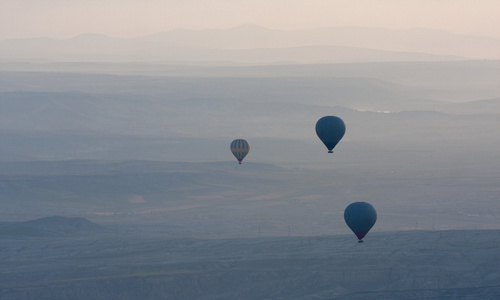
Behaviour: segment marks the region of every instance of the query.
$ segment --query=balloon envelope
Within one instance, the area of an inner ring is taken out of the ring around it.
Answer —
[[[345,133],[345,125],[342,119],[335,116],[325,116],[318,120],[316,124],[316,132],[318,136],[327,148],[329,153],[333,153],[332,149],[336,146],[339,141],[341,140]]]
[[[358,238],[360,242],[374,225],[377,219],[377,214],[373,206],[366,202],[353,202],[345,209],[344,216],[345,221],[348,226],[354,233]]]
[[[248,153],[250,148],[248,143],[246,140],[242,139],[236,139],[231,143],[230,147],[231,151],[236,158],[240,164],[244,158]]]

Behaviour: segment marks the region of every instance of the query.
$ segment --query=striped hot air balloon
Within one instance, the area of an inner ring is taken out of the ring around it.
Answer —
[[[354,202],[349,205],[345,210],[344,215],[345,222],[358,238],[358,242],[362,243],[362,240],[374,225],[377,219],[377,214],[373,206],[366,202]]]
[[[248,153],[250,148],[249,144],[246,140],[242,139],[237,139],[233,141],[232,142],[230,146],[231,151],[238,161],[240,165],[242,161]]]
[[[346,128],[343,120],[335,116],[325,116],[318,120],[316,124],[316,132],[321,141],[324,143],[328,150],[328,153],[333,153],[333,149],[342,138],[344,136]]]

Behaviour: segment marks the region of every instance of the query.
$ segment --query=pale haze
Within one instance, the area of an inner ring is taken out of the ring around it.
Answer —
[[[271,300],[477,299],[500,300],[500,0],[324,0],[151,0],[0,0],[0,300],[80,299]]]
[[[231,0],[143,1],[134,0],[114,1],[50,0],[46,1],[24,0],[19,1],[5,0],[0,2],[0,40],[38,37],[67,38],[86,33],[96,33],[119,37],[132,37],[180,28],[192,29],[227,28],[249,23],[274,29],[291,30],[345,26],[378,27],[393,29],[428,28],[439,29],[461,34],[500,37],[500,19],[498,15],[500,8],[500,2],[493,0],[476,1],[468,0],[444,1],[425,0],[421,1],[409,0],[353,1],[299,0],[253,1]]]

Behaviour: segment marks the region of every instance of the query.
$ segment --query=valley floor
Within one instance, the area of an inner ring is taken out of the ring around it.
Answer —
[[[277,237],[229,239],[198,239],[170,238],[159,235],[138,236],[132,233],[117,235],[111,231],[101,234],[73,237],[2,238],[0,250],[0,299],[9,299],[500,299],[500,230],[451,231],[421,231],[375,232],[368,235],[363,244],[358,244],[354,235],[345,235],[306,237]]]

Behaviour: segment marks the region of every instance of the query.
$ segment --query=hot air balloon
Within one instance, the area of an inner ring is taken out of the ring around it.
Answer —
[[[341,140],[345,133],[345,125],[342,119],[334,116],[325,116],[318,120],[316,124],[316,132],[318,136],[328,149],[328,153],[333,153],[332,149],[336,146],[339,141]]]
[[[377,219],[377,214],[373,206],[366,202],[353,202],[345,209],[344,216],[345,221],[348,226],[354,233],[358,237],[359,243],[363,242],[362,240],[369,231],[374,225]]]
[[[240,165],[244,158],[248,153],[250,148],[248,143],[246,140],[242,139],[236,139],[231,143],[230,147],[231,151],[236,158]]]

